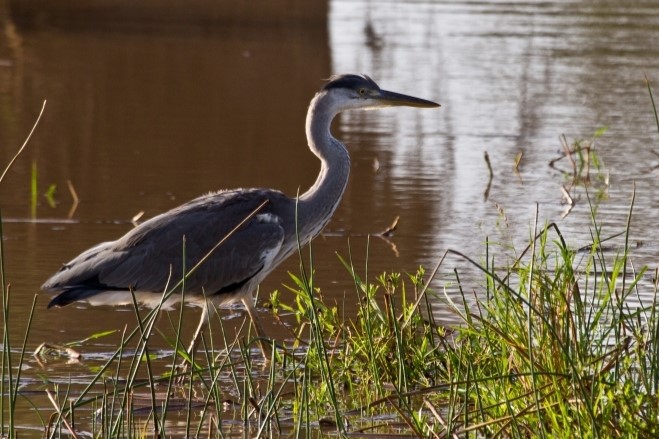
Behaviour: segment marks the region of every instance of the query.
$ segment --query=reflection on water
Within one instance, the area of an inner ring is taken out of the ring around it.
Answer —
[[[604,237],[623,231],[635,181],[636,185],[636,214],[632,222],[632,239],[643,242],[637,263],[653,264],[658,245],[651,232],[657,220],[656,162],[657,131],[643,74],[659,83],[659,47],[652,43],[659,32],[659,5],[643,2],[619,4],[614,2],[515,2],[511,3],[453,2],[429,3],[401,2],[382,7],[372,2],[336,1],[332,3],[330,26],[335,70],[357,68],[368,72],[394,88],[420,87],[443,104],[440,112],[404,118],[397,114],[376,117],[386,134],[376,142],[366,142],[355,160],[379,159],[380,169],[370,185],[354,185],[351,201],[374,213],[393,208],[402,215],[398,238],[404,255],[429,265],[447,248],[457,248],[477,257],[483,254],[485,238],[506,244],[513,237],[518,247],[526,239],[535,220],[535,204],[539,204],[539,224],[555,221],[573,245],[590,242],[590,210],[583,186],[572,191],[577,204],[564,220],[561,185],[569,186],[570,181],[547,165],[561,154],[561,134],[570,139],[590,139],[599,128],[609,128],[594,144],[607,169],[602,176],[611,185],[595,184],[589,188],[591,199],[605,197],[598,210]],[[346,117],[343,128],[356,137],[374,116],[357,114]],[[489,178],[484,152],[490,155],[494,176],[488,199],[483,199]],[[388,188],[385,195],[372,197],[377,182]]]
[[[15,87],[6,94],[3,125],[19,125],[13,132],[2,131],[2,144],[19,145],[42,99],[48,99],[46,114],[28,148],[1,189],[4,218],[29,218],[30,178],[32,163],[36,164],[40,192],[55,183],[58,207],[50,208],[41,197],[37,218],[66,219],[72,202],[66,183],[70,180],[81,200],[73,218],[77,223],[30,224],[10,222],[5,229],[9,252],[17,254],[8,261],[9,272],[19,273],[13,287],[27,292],[20,296],[28,300],[42,282],[58,265],[94,243],[116,238],[131,228],[130,219],[142,210],[147,218],[210,190],[236,186],[275,186],[292,193],[313,183],[318,166],[314,156],[305,152],[304,121],[307,103],[329,70],[326,29],[318,28],[246,28],[241,32],[201,34],[185,31],[170,33],[166,27],[159,33],[74,31],[43,29],[23,30],[8,23],[16,41],[6,52],[11,65],[8,70]],[[50,314],[56,327],[65,328],[68,319],[82,314],[67,310]],[[95,324],[93,313],[82,313],[83,324],[77,329],[82,334]],[[14,149],[2,148],[2,163],[7,162]],[[303,156],[300,161],[291,161],[293,154]],[[284,149],[292,145],[290,156]]]
[[[337,0],[330,3],[327,26],[298,24],[249,27],[157,27],[141,33],[138,26],[120,30],[50,26],[22,27],[5,14],[0,60],[0,163],[7,163],[35,119],[43,99],[48,99],[46,114],[29,147],[0,188],[2,218],[14,220],[4,224],[6,260],[16,309],[26,309],[38,287],[59,265],[92,244],[117,237],[129,230],[131,217],[142,210],[147,218],[212,189],[257,185],[278,188],[292,195],[312,184],[320,166],[305,147],[304,120],[307,104],[326,76],[339,72],[368,73],[383,87],[441,102],[443,108],[429,112],[409,110],[341,115],[334,132],[350,146],[353,164],[351,183],[326,235],[313,244],[318,284],[350,312],[354,307],[354,287],[335,254],[352,255],[359,271],[373,275],[385,270],[415,271],[417,265],[434,265],[446,248],[458,248],[477,259],[483,257],[485,238],[521,247],[531,230],[538,204],[540,225],[555,220],[573,246],[590,242],[590,211],[584,187],[574,188],[575,208],[564,219],[561,187],[571,182],[547,165],[561,153],[560,134],[570,139],[589,139],[601,126],[609,129],[594,142],[610,185],[594,184],[589,188],[591,198],[603,197],[597,209],[605,237],[624,230],[634,182],[637,196],[630,238],[643,244],[635,252],[637,265],[656,266],[657,241],[652,232],[657,219],[657,132],[643,75],[659,83],[659,5],[649,2],[432,2],[381,2]],[[32,339],[60,342],[84,337],[99,327],[99,311],[73,308],[47,312],[39,307]],[[55,183],[58,205],[52,209],[41,196],[35,216],[56,222],[30,224],[30,176],[35,163],[40,194]],[[297,262],[291,259],[262,286],[263,295],[287,282],[286,270],[297,271]],[[367,238],[367,234],[384,230],[397,215],[401,219],[393,240],[397,253],[384,240]],[[71,180],[81,201],[70,222],[65,222],[71,203],[66,181]],[[131,311],[113,311],[110,327],[133,323]],[[451,259],[436,285],[443,286],[459,262]],[[494,176],[487,200],[488,171],[483,153],[489,153]],[[447,320],[454,318],[438,307],[438,317]],[[279,328],[272,322],[266,330],[276,334]]]

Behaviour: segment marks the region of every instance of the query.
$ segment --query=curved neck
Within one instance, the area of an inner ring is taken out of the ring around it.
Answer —
[[[312,100],[307,114],[306,125],[306,134],[309,148],[321,160],[321,167],[320,172],[315,182],[305,193],[300,196],[298,206],[298,220],[300,236],[306,241],[316,236],[329,221],[340,201],[347,185],[350,171],[350,158],[347,150],[343,144],[331,135],[330,129],[331,123],[338,111],[333,107],[330,96],[319,94]]]

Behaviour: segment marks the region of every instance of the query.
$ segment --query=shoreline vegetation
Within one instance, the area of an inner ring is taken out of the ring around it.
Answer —
[[[35,341],[29,339],[30,319],[24,327],[9,327],[11,288],[0,238],[0,263],[4,327],[0,413],[3,438],[24,435],[26,426],[17,424],[14,414],[18,404],[34,408],[33,428],[42,428],[45,437],[228,437],[239,433],[255,437],[405,437],[428,438],[486,437],[616,438],[659,437],[659,323],[657,295],[658,272],[634,265],[629,233],[633,217],[635,193],[631,194],[626,230],[612,231],[625,239],[617,249],[604,244],[612,234],[597,221],[596,201],[591,200],[591,244],[571,249],[557,224],[534,224],[526,249],[513,249],[513,261],[499,255],[497,243],[486,242],[481,263],[456,250],[448,250],[429,274],[422,267],[415,273],[385,273],[374,277],[362,274],[349,257],[339,257],[353,281],[360,305],[355,319],[345,319],[340,305],[325,300],[313,276],[313,247],[300,249],[300,271],[292,274],[286,288],[294,299],[283,301],[280,291],[270,293],[267,303],[273,318],[286,322],[291,336],[281,345],[271,345],[272,359],[266,363],[258,353],[259,341],[244,327],[243,336],[231,338],[217,317],[185,373],[176,366],[186,354],[180,335],[182,312],[168,313],[175,337],[160,333],[155,324],[160,309],[146,311],[135,306],[136,327],[122,332],[120,346],[97,364],[95,375],[82,384],[44,379],[40,393],[23,393],[23,367]],[[465,262],[481,275],[477,283],[462,284],[460,269],[453,270],[453,284],[460,293],[461,303],[429,285],[448,257]],[[45,346],[34,354],[37,361],[74,356],[73,346]],[[460,323],[449,328],[440,325],[433,319],[433,306],[450,308]],[[150,341],[152,336],[169,339],[172,354],[164,367]],[[24,333],[22,346],[12,346],[10,333]],[[53,409],[46,413],[40,402],[47,400]],[[571,183],[587,185],[583,174]]]

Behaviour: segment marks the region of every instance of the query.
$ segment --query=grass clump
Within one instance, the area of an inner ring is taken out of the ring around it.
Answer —
[[[489,291],[488,297],[473,311],[462,314],[464,325],[458,329],[454,347],[448,351],[449,373],[446,379],[457,396],[450,401],[457,408],[452,430],[462,434],[476,430],[479,434],[521,437],[655,437],[659,432],[659,409],[656,396],[658,359],[655,353],[657,338],[656,302],[643,303],[637,287],[645,272],[627,273],[628,257],[626,248],[609,262],[595,241],[586,255],[568,249],[555,227],[558,237],[549,243],[549,228],[541,234],[527,262],[498,275],[491,264],[485,268]]]
[[[405,279],[399,274],[381,274],[374,283],[366,282],[359,277],[350,263],[343,261],[353,278],[360,299],[356,319],[345,319],[338,305],[331,306],[324,301],[319,289],[313,288],[308,276],[291,276],[296,286],[290,289],[295,295],[294,307],[281,302],[278,292],[271,295],[270,302],[275,314],[291,313],[295,316],[294,341],[292,348],[301,350],[298,381],[305,384],[297,387],[295,412],[305,423],[312,419],[330,420],[340,431],[345,431],[350,423],[347,418],[355,418],[362,424],[367,416],[391,414],[393,406],[404,411],[395,415],[396,419],[403,415],[406,424],[421,433],[424,428],[416,419],[411,410],[409,393],[435,384],[436,369],[442,367],[445,356],[441,341],[444,337],[444,329],[434,324],[431,313],[422,313],[419,306],[422,302],[424,310],[430,310],[430,302],[426,300],[423,269]],[[392,427],[389,421],[379,426]]]
[[[296,277],[295,306],[286,307],[273,295],[274,310],[294,312],[298,331],[310,327],[309,345],[301,361],[302,379],[314,386],[299,386],[296,398],[307,411],[298,416],[337,417],[338,429],[348,432],[346,418],[353,417],[352,432],[403,432],[414,437],[593,437],[657,437],[659,433],[659,356],[656,351],[659,334],[656,297],[657,277],[648,275],[645,267],[635,272],[628,243],[629,223],[623,243],[617,251],[602,245],[602,229],[594,221],[590,245],[572,250],[566,243],[558,226],[551,224],[535,235],[520,257],[509,264],[497,264],[495,256],[488,256],[484,266],[453,250],[446,253],[468,261],[482,273],[482,290],[470,298],[462,291],[460,305],[447,297],[444,301],[456,314],[461,322],[449,331],[435,323],[427,289],[429,280],[422,269],[413,275],[383,274],[373,282],[362,281],[350,263],[345,263],[354,279],[360,305],[356,319],[344,321],[338,306],[328,307],[319,292]],[[466,285],[457,271],[453,274],[461,292]],[[308,412],[312,400],[317,411]],[[297,332],[299,343],[306,338]],[[467,283],[480,282],[472,276]],[[486,253],[493,254],[489,244]]]

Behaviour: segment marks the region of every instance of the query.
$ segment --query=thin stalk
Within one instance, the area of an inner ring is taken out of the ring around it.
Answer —
[[[22,153],[39,123],[45,109],[46,104],[47,100],[44,100],[39,114],[33,126],[21,147],[19,149],[10,161],[0,176],[0,184],[7,173],[19,156]]]
[[[37,296],[36,293],[33,297],[33,301],[29,313],[22,345],[19,358],[19,362],[17,367],[16,378],[15,380],[17,384],[13,390],[11,397],[10,404],[10,413],[14,413],[16,408],[16,403],[18,396],[19,385],[21,377],[27,344],[28,339],[36,305]],[[0,241],[2,238],[0,232]]]
[[[109,413],[106,418],[104,416],[103,429],[103,433],[110,431],[110,425],[112,425],[112,420],[117,412],[120,418],[123,412],[122,409],[115,413],[115,405],[118,398],[118,385],[120,377],[121,371],[121,367],[123,360],[123,355],[119,355],[118,360],[116,371],[114,378],[113,393],[112,398],[112,402]],[[127,328],[125,326],[122,334],[121,341],[118,348],[122,351],[125,346],[125,337]],[[106,407],[106,403],[104,400],[103,407]]]
[[[186,439],[190,437],[190,430],[192,407],[191,407],[193,396],[193,381],[192,376],[194,372],[194,358],[196,353],[194,349],[190,354],[192,367],[190,367],[190,376],[188,392],[187,399],[186,424],[185,435]]]
[[[180,335],[182,330],[183,323],[185,292],[185,276],[181,282],[181,305],[179,309],[178,322],[175,332],[174,353],[170,370],[170,374],[167,385],[167,395],[171,395],[171,390],[174,383],[177,368],[178,354],[181,344],[181,339]],[[182,273],[186,273],[186,239],[184,235],[182,242]],[[168,409],[169,398],[166,398],[163,409],[162,418],[163,427],[165,424],[165,420],[167,415]],[[171,269],[168,281],[168,285],[171,278]],[[194,368],[194,363],[191,361],[191,368]]]
[[[230,360],[229,355],[225,356],[221,363],[219,365],[215,363],[215,353],[209,354],[209,350],[205,349],[207,363],[210,365],[209,370],[211,374],[211,386],[207,394],[200,417],[200,421],[197,427],[194,437],[201,437],[201,431],[208,408],[209,410],[211,398],[214,402],[215,406],[215,413],[217,413],[218,431],[222,429],[221,418],[218,414],[222,412],[222,398],[220,386],[221,381],[220,378],[221,371]],[[227,343],[225,337],[225,345],[229,352],[229,343]],[[221,323],[221,330],[224,335],[224,329]],[[237,339],[233,341],[237,344]]]
[[[37,207],[38,193],[38,181],[37,174],[38,176],[37,162],[33,160],[31,170],[30,193],[31,191],[30,202],[30,208],[31,218],[34,219],[36,218]]]
[[[8,383],[8,392],[11,396],[16,390],[14,387],[14,379],[12,367],[10,334],[9,323],[9,310],[10,286],[6,283],[4,259],[4,255],[2,215],[0,210],[0,273],[2,277],[2,300],[3,322],[3,346],[2,369],[2,381],[0,389],[2,393],[0,409],[2,412],[2,432],[3,436],[7,434],[12,437],[15,433],[14,416],[14,412],[12,408],[13,403],[10,396],[9,406],[8,421],[6,425],[4,417],[5,409],[5,395],[7,394],[5,388],[5,378]],[[4,429],[7,424],[7,430]]]
[[[534,340],[533,325],[533,320],[532,315],[529,311],[527,319],[527,329],[529,360],[529,366],[531,369],[531,380],[535,405],[539,411],[541,409],[538,392],[538,385],[535,372],[535,364],[533,340]],[[534,290],[533,286],[536,257],[536,245],[537,241],[535,238],[532,243],[527,289],[528,287],[529,302],[534,304],[535,300],[533,299]],[[539,207],[536,202],[536,206],[533,234],[533,236],[537,236],[537,231],[539,211]],[[543,422],[540,422],[541,431],[543,436],[546,436],[546,433]]]
[[[5,396],[7,393],[5,389],[5,381],[11,382],[11,367],[8,368],[9,362],[10,346],[8,342],[7,326],[8,316],[7,302],[8,291],[6,282],[4,260],[4,247],[2,214],[0,208],[0,279],[2,290],[2,300],[4,325],[3,344],[1,372],[0,391],[0,413],[1,433],[4,438],[7,434],[6,428],[7,424],[5,420]],[[13,391],[10,383],[9,392]],[[10,428],[11,435],[13,433]]]
[[[659,344],[659,314],[657,310],[658,308],[657,286],[659,282],[659,269],[655,269],[655,274],[654,290],[650,318],[650,334],[652,334],[650,339],[652,342],[650,349],[653,355],[650,356],[651,394],[656,395],[659,390],[659,360],[658,356]]]
[[[340,412],[333,378],[321,327],[315,304],[315,297],[313,283],[313,276],[309,276],[305,268],[304,261],[302,257],[302,245],[299,234],[298,213],[299,196],[296,200],[295,222],[296,230],[296,238],[300,260],[300,271],[303,288],[309,300],[310,306],[309,308],[311,325],[311,334],[317,349],[317,353],[320,366],[322,379],[327,384],[331,402],[334,409],[334,415],[336,424],[338,429],[341,434],[345,434],[345,427]],[[310,272],[313,273],[313,254],[311,242],[309,245]]]
[[[658,132],[659,132],[659,117],[653,96],[651,85],[646,73],[645,78],[645,80],[649,95],[651,101],[652,109],[653,111]]]
[[[359,301],[363,323],[365,326],[366,344],[368,351],[368,358],[373,359],[377,358],[375,344],[373,337],[374,332],[371,319],[372,314],[370,310],[373,298],[370,297],[369,286],[363,281],[358,276],[355,269],[352,256],[352,249],[350,244],[348,249],[349,263],[348,268],[355,284],[356,293],[358,297],[363,293],[365,300]],[[369,365],[378,396],[381,396],[385,394],[382,384],[383,380],[382,381],[379,365],[370,360]]]
[[[153,373],[148,345],[150,337],[150,332],[146,332],[139,312],[139,307],[133,290],[131,288],[131,295],[133,302],[133,306],[137,323],[141,333],[141,342],[143,346],[142,352],[146,362],[148,380],[153,414],[154,430],[154,436],[158,436],[165,435],[164,428],[164,423],[161,423],[158,416],[158,410],[155,393],[155,385],[153,377]]]

